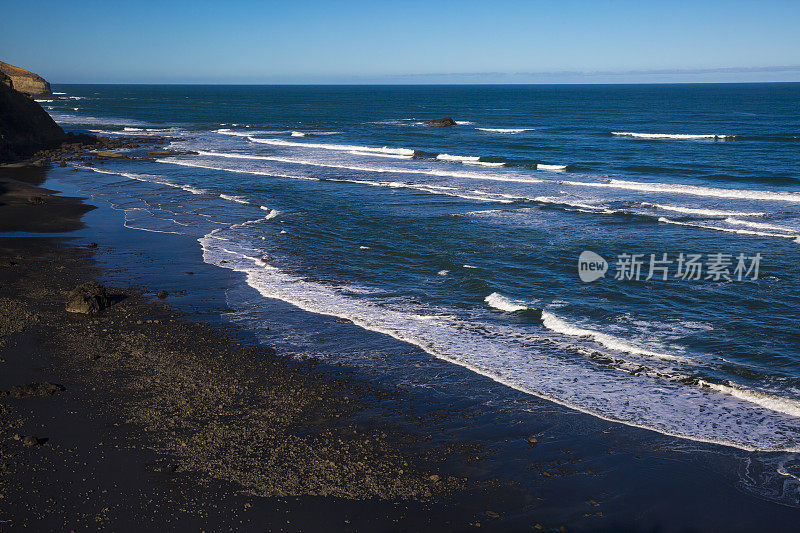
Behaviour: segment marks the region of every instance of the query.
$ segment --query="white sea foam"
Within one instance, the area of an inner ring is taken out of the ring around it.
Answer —
[[[454,161],[461,162],[468,161],[475,162],[479,161],[480,157],[476,156],[462,156],[446,154],[439,154],[436,158],[440,160],[449,161]]]
[[[675,139],[679,140],[724,139],[734,137],[730,135],[714,134],[668,134],[648,133],[626,132],[612,132],[612,135],[619,136],[646,139]]]
[[[365,156],[378,157],[400,159],[410,159],[414,156],[410,155],[404,155],[374,152],[354,151],[356,150],[348,152],[353,155]]]
[[[560,171],[564,171],[568,169],[567,165],[562,165],[546,164],[538,163],[536,166],[537,170]]]
[[[221,198],[226,200],[231,201],[242,204],[247,204],[251,203],[245,198],[240,196],[231,195],[223,193],[219,195]]]
[[[547,311],[542,311],[542,324],[549,330],[568,336],[586,338],[615,351],[666,360],[684,360],[684,357],[660,353],[632,345],[626,341],[612,335],[581,327],[571,324],[565,320]]]
[[[745,229],[739,229],[703,224],[675,221],[661,216],[657,221],[664,223],[682,226],[700,228],[736,234],[763,237],[788,238],[800,243],[800,235],[794,234],[790,235],[781,233],[776,233],[753,230]],[[788,230],[792,232],[797,230]]]
[[[456,121],[454,122],[458,125],[472,125],[475,123],[471,121]]]
[[[320,181],[319,178],[309,177],[305,176],[291,175],[274,172],[258,171],[242,169],[223,168],[209,165],[205,165],[187,161],[183,161],[170,158],[156,159],[156,163],[169,164],[197,168],[227,172],[276,177],[314,181]]]
[[[234,131],[227,128],[223,128],[215,130],[215,133],[232,136],[249,137],[255,132],[244,132]]]
[[[542,196],[531,199],[535,202],[549,204],[559,206],[565,206],[581,212],[605,214],[611,214],[624,213],[624,211],[616,209],[612,209],[603,205],[597,205],[577,202],[568,198],[552,197],[543,197]]]
[[[462,191],[454,188],[418,183],[408,183],[395,181],[387,182],[380,182],[368,180],[329,178],[325,180],[327,181],[350,183],[376,187],[401,188],[410,189],[434,194],[479,201],[503,203],[513,203],[513,200],[491,193],[483,191]]]
[[[796,233],[800,232],[800,228],[795,228],[764,223],[754,222],[736,219],[734,218],[726,218],[725,222],[729,224],[750,227],[750,228],[786,232],[791,232]]]
[[[750,212],[734,211],[699,208],[691,208],[680,206],[674,206],[644,202],[640,205],[644,207],[653,208],[680,213],[693,215],[706,216],[739,216],[762,217],[767,214],[763,212]]]
[[[294,131],[292,131],[291,134],[292,137],[304,137],[308,134],[302,132]]]
[[[506,312],[514,312],[526,310],[528,309],[528,307],[517,301],[508,298],[496,292],[494,292],[485,297],[484,301],[491,307]]]
[[[494,133],[507,134],[517,134],[522,133],[528,131],[534,131],[534,128],[476,128],[477,130]]]
[[[492,162],[474,161],[468,160],[470,161],[462,161],[463,164],[475,166],[492,167],[502,167],[506,164],[502,162]]]
[[[685,438],[737,447],[747,450],[797,451],[800,422],[783,403],[756,402],[739,394],[662,378],[648,373],[610,372],[598,371],[597,364],[590,358],[567,357],[561,349],[548,350],[538,333],[522,332],[518,327],[493,320],[483,322],[477,315],[467,321],[459,319],[456,312],[447,309],[435,310],[427,308],[421,313],[360,296],[361,292],[299,278],[268,264],[233,231],[215,232],[200,238],[204,261],[247,274],[246,281],[264,297],[279,299],[311,312],[346,318],[361,328],[385,334],[417,346],[438,358],[464,367],[508,386],[602,418]],[[623,352],[645,357],[664,356],[614,337],[575,326],[545,311],[542,321],[556,330],[557,337],[576,337]]]
[[[450,271],[445,269],[443,269],[439,271],[438,270],[437,275],[442,276],[446,276],[448,275]]]
[[[143,131],[142,128],[130,127],[124,127],[123,130],[124,131],[132,132],[135,131]]]
[[[178,188],[196,195],[206,194],[208,191],[190,186],[191,185],[177,184],[173,183],[161,177],[147,174],[141,174],[125,172],[118,172],[103,170],[93,167],[76,167],[82,170],[87,170],[102,174],[115,175],[138,181],[158,184],[174,188]]]
[[[472,265],[466,264],[465,265],[464,263],[463,268],[472,269],[477,269],[478,267]]]
[[[371,152],[392,154],[399,155],[414,155],[414,150],[403,148],[380,147],[380,148],[364,146],[344,145],[321,143],[300,143],[288,141],[280,139],[262,139],[254,137],[249,137],[250,141],[257,143],[279,146],[319,149],[339,151],[348,151]]]
[[[654,192],[724,198],[800,203],[800,193],[757,190],[715,188],[689,185],[658,183],[635,182],[616,179],[612,179],[607,182],[593,182],[563,181],[559,182],[566,185],[601,188],[614,188],[647,192]]]
[[[397,173],[474,179],[506,182],[529,183],[545,183],[545,180],[510,175],[488,174],[480,174],[468,172],[417,169],[401,167],[376,167],[327,163],[310,160],[268,156],[261,156],[221,152],[199,151],[198,154],[213,157],[270,161],[319,167],[334,168],[377,173]]]
[[[800,401],[790,398],[786,398],[760,391],[731,384],[722,384],[714,383],[703,380],[699,380],[700,385],[761,406],[772,411],[784,413],[791,416],[800,418]]]

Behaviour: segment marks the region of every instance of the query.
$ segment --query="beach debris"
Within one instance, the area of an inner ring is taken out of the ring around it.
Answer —
[[[448,116],[444,118],[427,121],[423,124],[430,126],[435,127],[448,127],[455,126],[456,122],[453,118]]]
[[[41,382],[39,383],[31,383],[24,385],[19,385],[11,387],[8,391],[0,391],[0,396],[9,396],[13,398],[46,397],[65,390],[63,386],[55,383],[47,382]]]
[[[95,242],[91,242],[86,245],[88,247],[86,248],[94,249],[98,247],[98,244]]]
[[[539,443],[539,439],[533,436],[528,436],[527,439],[528,444],[532,447]]]
[[[157,293],[157,297],[160,299],[164,299],[168,297],[169,295],[169,293],[165,290],[161,290]]]
[[[44,205],[47,203],[46,199],[42,196],[32,196],[28,198],[28,203],[32,204],[33,205]]]
[[[34,447],[43,445],[47,439],[40,439],[36,437],[32,436],[25,436],[20,438],[22,444],[26,447]]]
[[[498,512],[490,510],[486,510],[485,512],[486,516],[487,516],[490,518],[496,519],[500,517],[500,515]]]
[[[93,282],[86,282],[76,287],[69,295],[66,306],[67,311],[73,313],[94,314],[99,312],[112,305],[116,302],[122,299],[122,295],[113,295],[104,286],[92,281]]]

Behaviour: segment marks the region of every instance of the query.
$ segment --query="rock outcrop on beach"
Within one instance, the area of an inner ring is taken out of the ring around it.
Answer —
[[[106,287],[95,282],[85,282],[72,290],[66,304],[66,311],[73,313],[92,314],[96,314],[124,298],[123,295],[112,294]]]
[[[66,138],[64,131],[54,121],[46,111],[30,97],[14,89],[15,83],[14,79],[0,71],[0,162],[7,162],[25,158],[40,150],[53,148],[61,144]]]
[[[450,127],[456,125],[456,121],[451,117],[446,117],[439,119],[435,119],[425,122],[425,125],[436,127]]]
[[[6,75],[11,80],[12,88],[22,93],[35,98],[51,97],[53,96],[49,82],[40,76],[24,69],[0,61],[0,72]]]

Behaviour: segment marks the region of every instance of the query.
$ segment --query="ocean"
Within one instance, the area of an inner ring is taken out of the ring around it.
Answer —
[[[417,347],[436,360],[468,369],[467,373],[426,372],[425,366],[398,353],[389,362],[351,349],[339,354],[352,365],[428,387],[447,385],[469,396],[485,376],[511,391],[555,402],[567,409],[697,443],[709,443],[740,451],[778,453],[777,480],[800,476],[794,453],[800,450],[800,308],[797,287],[800,228],[800,84],[703,84],[699,85],[471,86],[234,86],[58,85],[55,89],[70,98],[40,102],[65,129],[106,135],[169,136],[172,150],[198,153],[111,161],[70,174],[80,190],[124,213],[127,228],[178,235],[207,263],[237,273],[243,292],[230,295],[231,320],[260,336],[272,320],[260,303],[277,300],[308,312],[349,320],[357,327]],[[282,340],[294,353],[320,355],[345,338],[320,341],[297,334]],[[429,127],[423,121],[448,116],[458,121],[452,128]]]

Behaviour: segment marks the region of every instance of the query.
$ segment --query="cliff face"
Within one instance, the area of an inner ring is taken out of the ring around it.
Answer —
[[[15,66],[0,61],[0,73],[4,74],[10,78],[13,88],[20,92],[36,98],[47,97],[52,96],[50,85],[45,79],[38,75]]]
[[[65,139],[65,133],[42,107],[28,96],[11,88],[15,81],[0,71],[0,162],[7,162],[25,158],[42,149],[52,148],[62,143]]]

